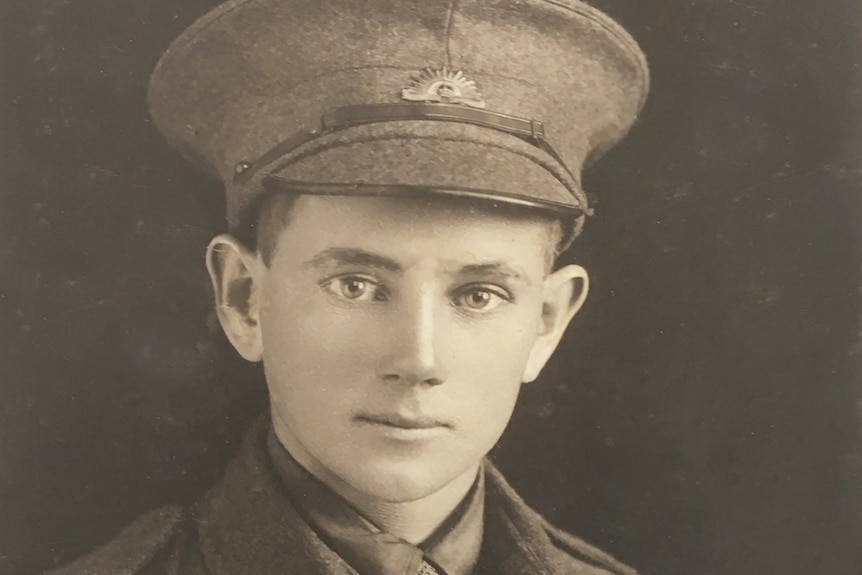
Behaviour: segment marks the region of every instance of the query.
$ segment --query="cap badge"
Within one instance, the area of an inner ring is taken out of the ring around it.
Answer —
[[[403,89],[401,96],[404,100],[420,102],[433,102],[451,104],[460,104],[477,108],[485,108],[485,104],[474,81],[467,79],[461,71],[452,71],[445,67],[441,69],[434,69],[428,68],[413,78],[411,85]]]

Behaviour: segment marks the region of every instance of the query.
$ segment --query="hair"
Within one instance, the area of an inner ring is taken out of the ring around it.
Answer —
[[[241,212],[238,225],[231,232],[247,249],[260,253],[266,265],[270,265],[275,253],[279,235],[289,221],[293,206],[299,194],[284,191],[280,192],[263,192]]]
[[[233,235],[248,248],[259,253],[267,266],[271,265],[278,243],[280,233],[290,222],[294,205],[300,194],[285,191],[261,194],[258,201],[249,207]],[[473,214],[491,213],[515,219],[529,219],[543,223],[547,231],[547,270],[552,270],[557,259],[570,245],[579,232],[579,220],[569,220],[532,209],[506,204],[479,202],[473,199],[449,197],[447,201],[465,203]]]

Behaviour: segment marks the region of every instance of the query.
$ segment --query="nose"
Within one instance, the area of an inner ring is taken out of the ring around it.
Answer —
[[[438,312],[434,295],[430,293],[421,293],[391,310],[389,348],[385,354],[379,369],[379,376],[384,381],[404,383],[410,385],[422,385],[435,386],[444,383],[448,377],[440,357],[437,342],[440,335]]]

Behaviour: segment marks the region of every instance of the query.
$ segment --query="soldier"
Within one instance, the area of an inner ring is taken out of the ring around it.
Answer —
[[[206,260],[224,333],[244,359],[263,363],[271,402],[270,415],[256,424],[220,482],[191,509],[163,508],[140,518],[107,545],[57,573],[306,574],[415,574],[634,573],[608,555],[550,525],[519,498],[485,457],[507,426],[521,386],[536,379],[588,292],[588,273],[578,265],[554,266],[556,256],[574,240],[591,210],[581,184],[581,170],[622,138],[637,118],[649,88],[646,61],[633,39],[606,15],[576,0],[231,0],[201,18],[171,44],[152,75],[149,97],[151,114],[171,145],[226,184],[228,232],[211,240]]]

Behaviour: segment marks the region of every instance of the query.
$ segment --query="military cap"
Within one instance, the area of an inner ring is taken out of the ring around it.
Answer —
[[[372,195],[434,193],[490,199],[567,214],[579,220],[591,210],[581,184],[581,170],[620,140],[631,128],[646,99],[649,84],[647,62],[633,38],[606,14],[577,0],[230,0],[200,18],[173,42],[159,62],[150,80],[149,103],[152,118],[174,148],[226,184],[228,227],[235,229],[264,191],[291,190],[298,193]]]

